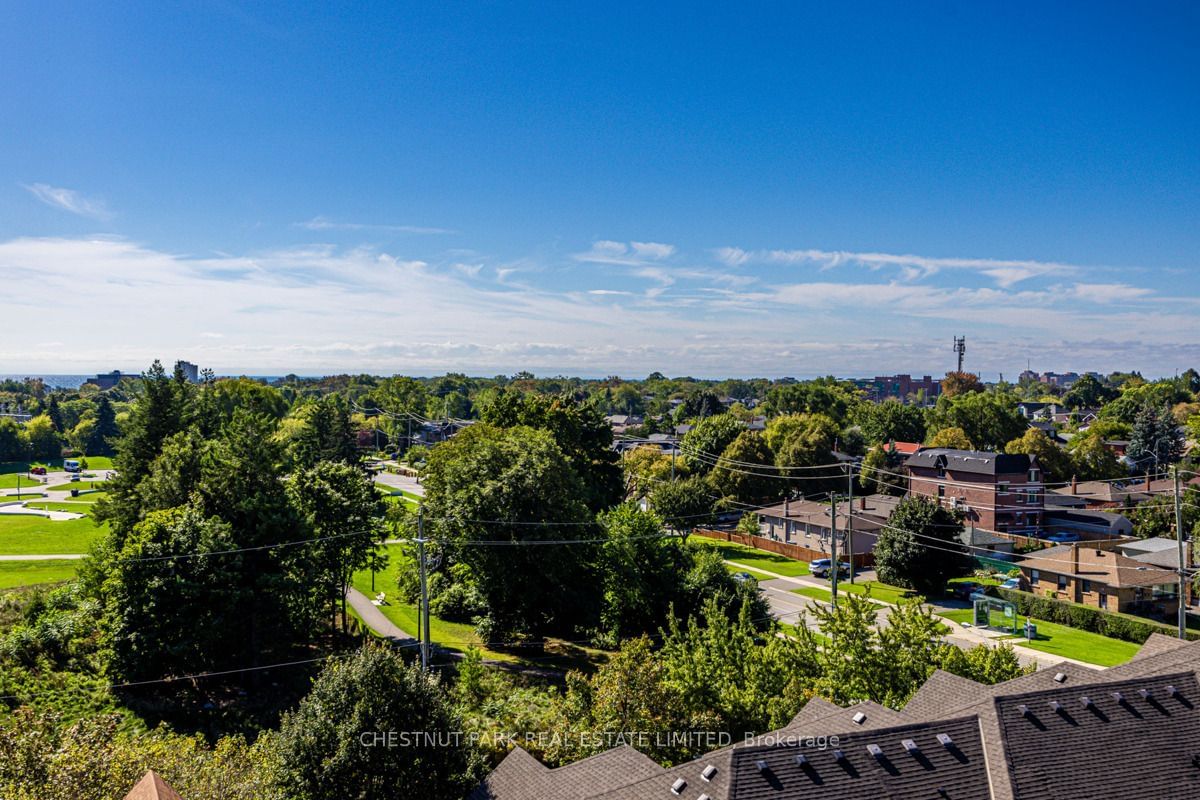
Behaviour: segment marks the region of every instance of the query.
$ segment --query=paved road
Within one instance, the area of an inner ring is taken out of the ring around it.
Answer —
[[[407,476],[383,472],[375,476],[375,483],[395,489],[400,489],[419,497],[423,497],[425,493],[424,487],[415,478]]]
[[[823,606],[829,606],[827,602],[795,594],[790,590],[806,586],[815,586],[829,590],[828,582],[806,576],[792,577],[776,575],[770,580],[762,580],[760,584],[775,616],[785,623],[797,624],[801,616],[797,612],[813,603]],[[999,634],[974,628],[965,628],[950,620],[943,620],[950,630],[944,638],[950,643],[963,649],[968,649],[980,644],[995,645]],[[1103,669],[1096,665],[1023,647],[1018,642],[1009,640],[1022,665],[1036,664],[1040,667],[1054,665],[1067,661],[1093,669]],[[877,616],[877,624],[886,625],[890,611],[888,604],[873,599],[880,607],[880,612]],[[819,627],[809,620],[807,626],[819,632]],[[726,561],[735,566],[743,566],[734,561]],[[769,574],[774,574],[761,569],[757,570]],[[934,614],[938,610],[935,605]]]

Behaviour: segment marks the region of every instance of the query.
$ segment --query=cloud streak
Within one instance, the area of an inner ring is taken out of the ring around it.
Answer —
[[[21,238],[0,242],[0,279],[20,288],[6,297],[0,361],[12,369],[66,372],[145,367],[152,358],[183,358],[225,370],[327,372],[353,371],[438,373],[453,369],[487,375],[525,368],[541,372],[646,374],[656,368],[674,374],[740,375],[873,374],[878,371],[931,371],[946,361],[950,333],[972,336],[972,368],[1017,372],[1031,353],[1053,368],[1106,369],[1136,365],[1151,374],[1200,362],[1195,292],[1165,295],[1131,283],[1089,282],[1076,275],[1014,287],[941,285],[868,270],[860,273],[816,270],[809,280],[771,280],[750,259],[734,267],[695,266],[672,246],[593,245],[589,252],[620,259],[622,269],[578,274],[578,260],[460,260],[459,255],[420,258],[367,246],[312,245],[200,257],[175,254],[117,237],[85,238]],[[85,344],[56,348],[39,336],[47,307],[64,317],[81,317],[105,308],[105,325],[90,333]]]
[[[321,216],[316,216],[310,220],[294,223],[294,227],[315,231],[373,231],[419,235],[441,235],[454,234],[459,232],[447,228],[405,225],[375,224],[351,222],[337,222]]]
[[[113,215],[102,202],[87,198],[78,191],[60,187],[56,187],[43,183],[22,184],[23,188],[45,205],[80,216],[103,221],[111,219]]]
[[[812,265],[823,271],[849,265],[854,265],[877,271],[886,268],[895,268],[903,279],[910,281],[928,277],[945,270],[971,270],[992,278],[998,286],[1006,288],[1031,278],[1052,275],[1072,275],[1080,272],[1082,268],[1066,264],[1028,260],[929,257],[910,254],[894,254],[875,252],[831,251],[813,249],[775,250],[745,250],[735,247],[723,247],[713,252],[718,260],[725,264],[738,267],[756,263],[805,266]]]

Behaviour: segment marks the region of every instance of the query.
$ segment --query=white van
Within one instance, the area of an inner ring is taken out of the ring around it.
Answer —
[[[66,459],[64,462],[64,469],[68,472],[73,473],[77,473],[81,471],[80,461],[76,459]]]

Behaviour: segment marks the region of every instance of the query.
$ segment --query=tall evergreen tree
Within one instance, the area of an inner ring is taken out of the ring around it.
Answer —
[[[1127,453],[1128,457],[1138,470],[1162,470],[1182,457],[1184,443],[1182,434],[1172,415],[1169,407],[1148,403],[1136,414]]]

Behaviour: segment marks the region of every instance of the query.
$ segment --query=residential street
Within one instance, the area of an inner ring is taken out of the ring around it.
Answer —
[[[791,590],[805,586],[829,589],[829,582],[807,576],[789,577],[768,572],[760,568],[754,568],[759,572],[773,576],[770,580],[761,581],[759,585],[763,590],[774,614],[781,622],[796,625],[803,618],[800,612],[814,604],[827,607],[829,602],[795,594]],[[983,643],[993,647],[1000,636],[996,633],[962,625],[948,619],[942,620],[950,630],[945,639],[956,646],[967,649]],[[1093,669],[1101,669],[1097,665],[1042,652],[1021,646],[1018,641],[1008,640],[1023,665],[1035,663],[1042,667],[1053,665],[1066,661]],[[891,606],[881,601],[872,599],[880,608],[876,624],[886,625]],[[814,631],[821,630],[811,618],[806,618],[807,626]],[[865,580],[874,579],[874,573],[868,572],[858,576]],[[746,567],[734,561],[727,561],[731,566]],[[935,604],[934,613],[938,610]]]

